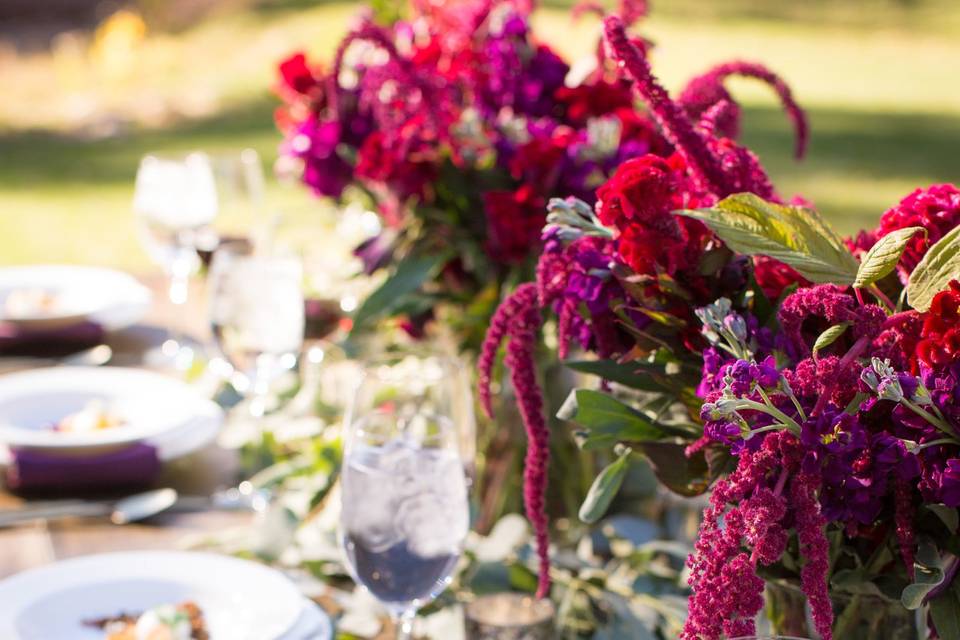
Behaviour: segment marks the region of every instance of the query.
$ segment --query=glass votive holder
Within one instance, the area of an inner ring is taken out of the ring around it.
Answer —
[[[517,593],[499,593],[479,597],[465,606],[466,640],[553,640],[556,636],[554,620],[555,612],[553,604],[547,599],[537,599],[529,595]]]

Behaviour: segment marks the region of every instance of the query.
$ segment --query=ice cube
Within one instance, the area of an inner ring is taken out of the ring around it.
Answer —
[[[425,451],[420,456],[421,473],[416,476],[416,482],[407,486],[417,485],[417,491],[406,494],[399,503],[396,513],[395,526],[413,553],[423,557],[434,557],[458,553],[469,528],[465,477],[458,456],[447,452]]]

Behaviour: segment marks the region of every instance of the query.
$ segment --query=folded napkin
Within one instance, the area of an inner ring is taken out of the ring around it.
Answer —
[[[103,341],[105,332],[99,324],[89,321],[85,321],[70,326],[48,329],[29,329],[14,323],[0,321],[0,356],[12,356],[53,358],[64,357],[97,345]]]
[[[146,443],[138,443],[123,449],[89,455],[61,455],[48,453],[34,449],[16,449],[12,451],[12,462],[6,469],[6,487],[19,492],[71,494],[102,490],[145,488],[156,480],[162,467],[156,448]]]

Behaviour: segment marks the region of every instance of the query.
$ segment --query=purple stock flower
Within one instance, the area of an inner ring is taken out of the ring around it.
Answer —
[[[284,153],[303,160],[304,166],[303,181],[321,196],[339,197],[344,189],[352,180],[352,167],[337,154],[337,146],[340,141],[340,123],[334,120],[322,121],[310,118],[299,125],[294,136],[284,146]]]

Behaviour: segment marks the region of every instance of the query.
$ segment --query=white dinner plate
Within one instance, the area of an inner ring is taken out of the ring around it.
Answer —
[[[304,597],[302,613],[292,629],[285,633],[280,640],[333,640],[333,625],[328,615],[316,604]]]
[[[15,640],[103,640],[102,631],[84,626],[83,621],[145,610],[156,606],[192,601],[202,609],[212,640],[282,640],[297,624],[303,613],[304,600],[293,583],[279,572],[257,563],[216,554],[192,552],[147,551],[114,553],[79,557],[24,572],[0,582],[0,638]]]
[[[212,422],[217,429],[222,421],[222,411],[192,387],[182,381],[149,371],[115,367],[62,367],[30,370],[0,376],[0,443],[12,447],[40,448],[62,450],[114,447],[141,441],[167,442],[166,436],[202,423],[204,433],[208,433]],[[82,433],[58,432],[52,427],[65,417],[82,409],[94,400],[99,401],[108,412],[121,420],[120,426]],[[168,442],[167,446],[177,448],[177,444]]]
[[[49,329],[66,327],[88,320],[98,323],[107,331],[115,331],[132,325],[141,319],[150,308],[151,298],[150,290],[128,274],[105,268],[64,265],[33,265],[0,268],[0,320],[17,324],[30,329]],[[31,299],[39,294],[47,294],[52,302],[47,308],[30,305],[8,304],[10,296]]]

